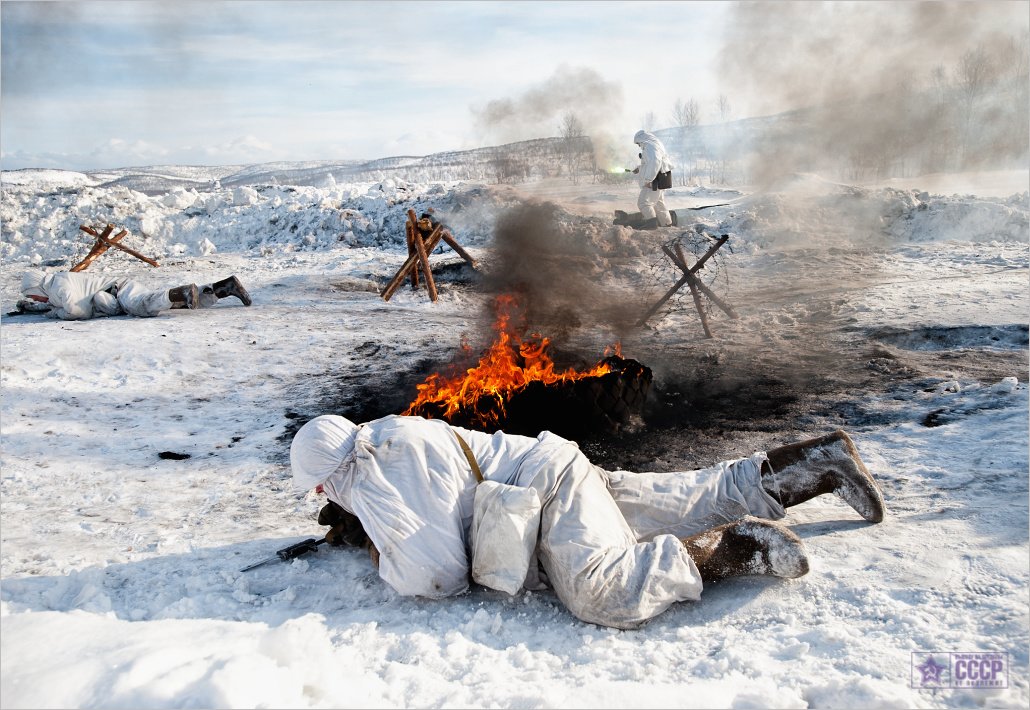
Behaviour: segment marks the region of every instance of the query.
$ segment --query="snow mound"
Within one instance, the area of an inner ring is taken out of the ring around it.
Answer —
[[[391,179],[376,183],[338,184],[323,188],[270,185],[222,187],[215,182],[206,189],[175,187],[164,193],[150,195],[121,185],[97,186],[84,182],[53,193],[46,190],[45,175],[24,176],[24,189],[5,189],[0,200],[3,241],[0,245],[0,260],[67,267],[84,257],[93,242],[80,231],[79,226],[114,224],[130,233],[123,243],[157,260],[172,256],[235,252],[263,255],[296,251],[319,251],[352,247],[404,247],[404,225],[409,208],[419,214],[431,208],[465,246],[476,246],[489,238],[494,212],[505,199],[489,188],[474,185],[414,184]],[[129,264],[132,257],[113,253],[104,257],[106,265]]]
[[[925,191],[888,188],[872,189],[834,183],[811,176],[795,176],[794,180],[783,181],[772,189],[745,197],[723,212],[726,216],[713,230],[721,232],[752,233],[761,245],[805,247],[830,242],[845,246],[883,246],[888,244],[955,241],[974,242],[1030,242],[1030,193],[1016,194],[1004,199],[967,196],[931,195]]]
[[[0,175],[0,181],[5,189],[11,186],[28,186],[34,192],[44,189],[54,189],[98,184],[98,181],[83,173],[56,169],[21,169],[23,170],[3,171]]]

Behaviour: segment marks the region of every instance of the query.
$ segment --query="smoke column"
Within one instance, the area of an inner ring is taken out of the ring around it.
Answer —
[[[926,164],[942,135],[959,142],[961,126],[943,124],[969,94],[968,77],[961,76],[960,66],[965,54],[983,50],[989,79],[1016,79],[1026,73],[1027,4],[1022,2],[883,2],[861,3],[815,2],[749,2],[736,5],[728,18],[720,61],[720,75],[734,104],[751,117],[805,109],[803,129],[778,140],[767,134],[760,137],[761,147],[753,153],[752,173],[755,185],[765,185],[785,173],[826,167],[828,163],[872,166],[905,151]],[[1022,95],[1002,98],[977,128],[978,136],[975,154],[967,150],[962,162],[1008,157],[1024,165],[1027,151],[1025,81]],[[929,168],[913,164],[909,169]]]
[[[581,124],[585,135],[591,138],[598,164],[608,164],[613,153],[611,136],[616,134],[617,121],[624,111],[624,99],[621,84],[604,79],[596,70],[583,67],[571,67],[563,65],[549,78],[516,97],[498,99],[488,102],[483,108],[472,108],[477,127],[489,142],[506,143],[558,135],[561,118],[568,113],[574,114]]]
[[[493,262],[484,280],[485,287],[493,293],[516,293],[522,305],[522,315],[529,330],[538,332],[559,344],[582,325],[589,329],[591,336],[606,331],[623,332],[639,314],[637,304],[627,303],[626,298],[613,293],[605,286],[596,244],[592,238],[591,227],[568,218],[557,204],[549,203],[521,203],[498,216],[495,232]]]

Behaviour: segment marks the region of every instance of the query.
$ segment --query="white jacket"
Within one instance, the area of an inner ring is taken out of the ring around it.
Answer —
[[[450,426],[442,421],[413,417],[391,416],[358,426],[351,450],[336,471],[323,484],[328,497],[358,517],[380,554],[379,569],[380,576],[401,595],[441,598],[464,592],[469,586],[469,536],[477,480]],[[538,443],[536,439],[499,433],[492,436],[455,427],[471,448],[485,479],[514,484],[522,458]]]
[[[648,131],[640,130],[634,136],[634,142],[641,147],[642,154],[639,175],[642,187],[649,187],[649,183],[655,179],[659,172],[667,172],[673,169],[673,165],[664,146],[658,138]]]

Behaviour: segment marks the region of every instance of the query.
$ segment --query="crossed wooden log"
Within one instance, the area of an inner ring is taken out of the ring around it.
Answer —
[[[726,303],[715,294],[694,274],[703,267],[706,261],[718,251],[729,239],[729,235],[723,235],[693,266],[688,267],[685,255],[679,243],[674,243],[674,250],[663,244],[661,247],[663,251],[684,274],[678,281],[638,322],[637,327],[641,326],[685,284],[689,287],[707,339],[713,337],[701,299],[702,292],[732,319],[738,318],[736,312]]]
[[[408,209],[408,220],[405,224],[408,250],[408,258],[381,293],[382,298],[388,301],[406,277],[410,277],[412,288],[416,290],[419,286],[419,270],[424,277],[431,301],[437,301],[438,294],[428,258],[441,240],[447,244],[474,268],[476,262],[460,245],[441,223],[433,223],[427,219],[419,220],[414,210]]]
[[[114,224],[108,224],[102,232],[98,232],[93,228],[82,224],[79,229],[87,234],[93,236],[96,240],[94,245],[84,259],[69,270],[73,272],[83,271],[95,260],[112,247],[119,249],[157,268],[159,263],[120,243],[121,239],[128,235],[128,231],[123,229],[117,234],[111,235],[115,228]]]

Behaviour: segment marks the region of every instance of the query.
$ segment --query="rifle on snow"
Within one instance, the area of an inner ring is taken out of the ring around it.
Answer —
[[[245,572],[268,563],[278,561],[289,561],[309,552],[315,551],[319,545],[328,542],[324,536],[322,539],[311,538],[279,550],[276,553],[274,557],[270,557],[248,566],[242,569],[241,572]]]

